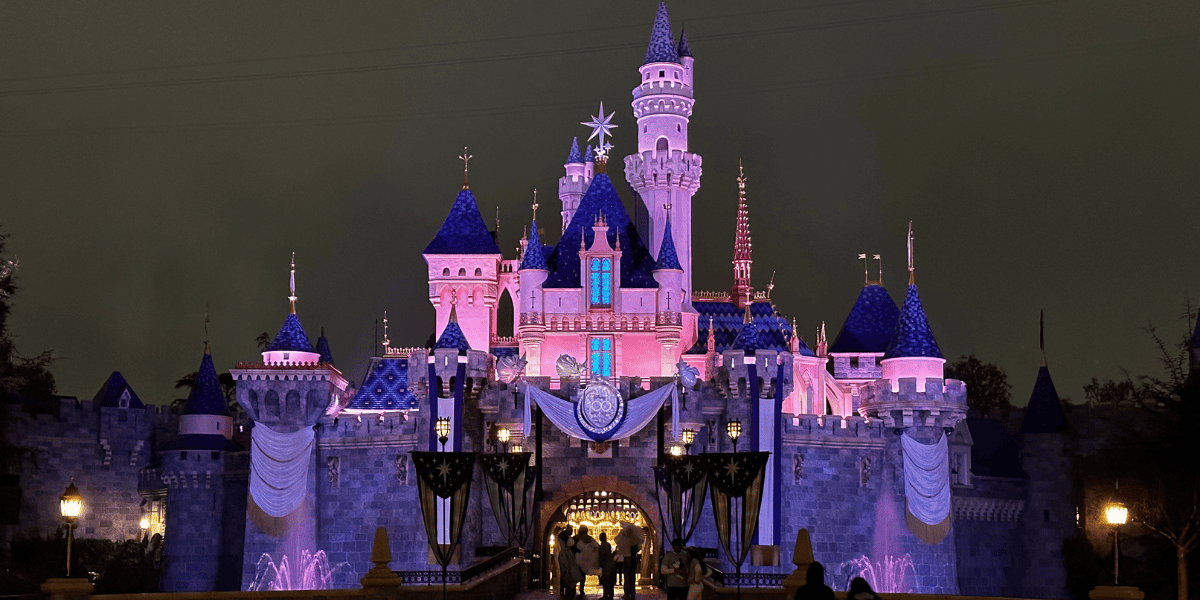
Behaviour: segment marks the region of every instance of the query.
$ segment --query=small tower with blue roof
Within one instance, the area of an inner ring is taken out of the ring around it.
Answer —
[[[222,541],[230,538],[225,526],[242,526],[242,514],[229,514],[225,511],[245,511],[245,502],[227,503],[226,452],[240,450],[232,441],[232,419],[207,343],[195,380],[179,419],[178,435],[166,445],[161,457],[162,480],[167,486],[166,532],[164,551],[166,558],[161,583],[164,592],[226,590],[230,581],[221,581]]]
[[[540,376],[541,348],[545,338],[546,325],[543,315],[544,305],[542,286],[549,274],[537,220],[537,213],[536,189],[534,191],[533,213],[529,236],[518,271],[520,296],[518,305],[520,310],[519,325],[520,352],[525,355],[528,362],[527,371],[529,375]],[[572,148],[577,151],[577,143]],[[562,188],[560,184],[560,198]]]
[[[499,296],[499,275],[502,253],[483,220],[470,185],[468,167],[471,156],[465,149],[460,158],[464,162],[463,184],[442,226],[422,254],[428,266],[429,300],[436,310],[437,336],[441,335],[448,322],[451,309],[450,298],[453,292],[459,301],[457,314],[461,328],[473,347],[485,349],[490,348],[491,336],[495,329],[496,307]]]
[[[572,139],[572,143],[564,166],[565,175],[559,179],[558,195],[562,203],[561,218],[561,229],[565,230],[589,185],[594,174],[594,159],[591,146],[587,147],[586,161],[584,154],[580,150],[577,137]]]
[[[682,317],[686,292],[683,286],[683,270],[678,258],[671,229],[669,214],[671,207],[667,205],[668,218],[652,275],[659,285],[657,295],[656,338],[661,348],[662,372],[663,376],[672,374],[683,350],[680,346],[683,329]]]

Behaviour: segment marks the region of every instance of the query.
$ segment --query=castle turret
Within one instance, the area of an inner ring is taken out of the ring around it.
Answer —
[[[690,312],[692,281],[691,208],[692,198],[700,184],[702,157],[688,151],[688,126],[693,104],[692,73],[693,58],[684,36],[676,45],[665,3],[659,4],[644,63],[640,68],[640,84],[633,89],[633,113],[637,120],[638,152],[625,158],[625,179],[643,201],[635,206],[635,219],[639,232],[652,249],[661,247],[667,216],[664,205],[672,204],[677,255],[683,270],[683,288],[688,291],[684,309]],[[681,58],[680,49],[688,54]],[[695,331],[694,322],[688,331]]]
[[[565,165],[565,176],[559,179],[559,197],[562,204],[561,219],[561,229],[565,230],[589,185],[594,171],[594,159],[591,146],[587,148],[588,160],[586,161],[578,146],[578,138],[573,138],[571,147]]]
[[[683,270],[678,258],[671,230],[671,224],[668,211],[668,218],[652,277],[660,284],[657,294],[656,338],[661,347],[662,367],[661,376],[673,375],[682,350],[680,343],[682,332],[682,306],[685,295],[682,278]],[[665,210],[670,211],[670,205]]]
[[[908,237],[909,253],[909,282],[903,306],[899,314],[896,328],[881,362],[882,377],[890,383],[893,391],[898,391],[900,378],[915,378],[917,389],[922,390],[927,379],[943,380],[943,367],[945,360],[934,337],[920,299],[914,276],[913,255],[913,236],[910,222]]]
[[[179,420],[179,434],[162,453],[162,479],[168,490],[162,587],[164,591],[209,591],[224,588],[218,581],[222,570],[223,523],[241,524],[240,515],[226,515],[225,451],[236,448],[230,440],[232,433],[232,419],[207,344],[196,378]],[[240,564],[224,566],[240,570]],[[238,574],[234,574],[230,583],[236,583]]]
[[[296,313],[296,303],[298,299],[296,295],[295,272],[295,252],[292,256],[289,283],[289,312],[271,344],[262,352],[263,360],[266,364],[286,365],[315,364],[320,361],[320,354],[315,351]]]
[[[543,316],[544,307],[542,286],[549,274],[541,241],[536,218],[537,203],[535,203],[530,235],[518,271],[520,295],[519,303],[520,319],[519,327],[521,350],[528,360],[527,375],[540,376],[541,346],[545,339],[545,324]],[[572,147],[577,152],[577,144]]]
[[[493,321],[499,293],[499,275],[501,252],[483,220],[469,184],[467,165],[471,156],[464,150],[464,183],[444,223],[422,254],[428,264],[429,298],[436,311],[437,333],[439,337],[449,319],[451,293],[457,294],[459,325],[473,347],[488,348],[495,328]]]

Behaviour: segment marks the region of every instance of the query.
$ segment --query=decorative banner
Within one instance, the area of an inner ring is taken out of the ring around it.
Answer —
[[[533,385],[526,385],[525,390],[529,397],[555,426],[573,438],[596,442],[625,439],[639,432],[655,418],[667,399],[677,402],[678,392],[675,382],[670,382],[642,395],[622,402],[624,415],[611,431],[606,431],[600,434],[605,437],[597,439],[594,434],[583,427],[576,415],[577,403],[567,399],[560,398]],[[599,384],[592,382],[587,389]],[[608,385],[606,381],[598,385]]]
[[[531,452],[486,454],[480,456],[480,463],[486,476],[485,481],[493,511],[500,531],[505,534],[508,545],[523,548],[529,534],[532,517],[533,500],[531,495],[537,475],[536,468],[529,465]]]
[[[269,517],[282,517],[294,511],[306,499],[307,479],[315,436],[313,427],[303,427],[292,433],[280,433],[263,424],[259,424],[251,430],[251,475],[249,479],[249,492],[256,505]]]
[[[770,452],[747,452],[743,453],[704,453],[699,456],[701,465],[709,481],[714,515],[720,543],[728,559],[736,566],[738,574],[753,542],[754,533],[757,527],[765,479],[765,469]],[[736,513],[737,522],[733,521]]]
[[[901,437],[905,481],[906,521],[911,532],[927,544],[937,544],[949,534],[951,500],[949,480],[948,445],[946,437],[940,434],[937,443],[928,445],[922,444],[905,432]]]
[[[670,527],[669,537],[664,536],[664,540],[683,539],[685,544],[691,537],[700,518],[707,490],[707,478],[700,464],[700,457],[692,455],[680,456],[667,455],[664,463],[654,468],[661,522]]]
[[[444,572],[453,555],[464,523],[476,452],[430,452],[412,451],[413,461],[418,477],[418,493],[428,542],[432,552]],[[438,525],[443,515],[438,515],[439,505],[438,498],[446,498],[450,500],[447,504],[450,542],[443,544],[438,543]]]

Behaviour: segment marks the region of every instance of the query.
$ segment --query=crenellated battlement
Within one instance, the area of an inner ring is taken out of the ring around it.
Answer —
[[[702,170],[702,156],[693,153],[676,150],[665,152],[646,151],[639,154],[632,154],[625,157],[625,174],[627,182],[636,189],[667,187],[676,187],[684,189],[693,194],[699,189]]]
[[[966,417],[967,401],[966,386],[962,381],[951,379],[924,378],[924,390],[918,390],[918,377],[904,377],[897,380],[898,390],[892,390],[890,382],[886,380],[872,382],[860,388],[860,415],[882,419],[887,427],[904,427],[921,426],[951,428]]]
[[[418,411],[402,410],[371,413],[341,414],[334,418],[322,419],[318,442],[318,446],[341,445],[353,445],[353,440],[360,440],[365,445],[382,445],[374,443],[365,443],[371,440],[380,441],[398,441],[403,438],[411,438],[419,433]]]
[[[885,424],[882,420],[855,416],[844,417],[839,415],[814,415],[808,414],[783,419],[783,434],[785,444],[814,445],[814,438],[831,438],[867,440],[874,440],[873,445],[882,445],[886,438]],[[819,441],[815,445],[822,445]]]

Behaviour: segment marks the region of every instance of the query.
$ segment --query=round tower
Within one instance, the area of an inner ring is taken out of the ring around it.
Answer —
[[[585,162],[585,155],[580,152],[577,138],[573,138],[572,144],[566,163],[564,164],[565,176],[559,179],[559,197],[562,204],[561,219],[561,229],[565,230],[586,191],[594,173],[594,163],[591,159]],[[591,146],[588,146],[587,157],[591,158]]]
[[[637,120],[638,152],[625,158],[625,174],[627,182],[642,199],[642,204],[635,207],[638,231],[652,249],[661,247],[667,217],[664,205],[672,205],[678,258],[683,270],[683,288],[688,291],[684,309],[692,313],[690,295],[692,288],[691,235],[691,199],[699,187],[702,157],[688,151],[688,126],[694,102],[692,83],[694,61],[684,35],[675,43],[665,3],[660,2],[644,63],[640,68],[640,84],[633,89],[632,109]]]
[[[527,374],[533,376],[540,376],[541,346],[545,338],[546,327],[543,316],[542,286],[549,274],[541,241],[536,218],[537,203],[533,205],[534,214],[531,226],[531,232],[518,271],[520,295],[519,304],[519,336],[521,351],[528,361]],[[564,214],[567,205],[564,199]],[[577,144],[572,148],[577,151]],[[574,165],[568,163],[568,168]]]

